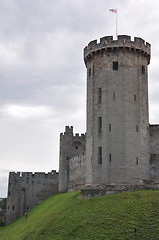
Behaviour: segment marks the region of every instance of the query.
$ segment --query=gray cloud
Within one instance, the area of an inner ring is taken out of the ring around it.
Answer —
[[[98,39],[106,35],[115,35],[115,15],[109,12],[109,8],[118,8],[118,33],[141,37],[152,44],[152,58],[149,70],[150,112],[150,119],[151,123],[155,123],[159,122],[159,111],[158,107],[159,99],[158,88],[159,70],[158,66],[159,38],[158,30],[159,24],[159,20],[158,11],[159,3],[154,0],[149,1],[143,0],[117,0],[107,1],[101,0],[97,1],[93,0],[61,0],[57,1],[47,0],[36,0],[32,1],[20,0],[2,0],[0,3],[0,67],[0,142],[0,161],[1,165],[0,172],[0,197],[4,196],[7,183],[7,176],[9,171],[49,171],[52,169],[58,169],[58,157],[59,133],[64,131],[64,125],[74,125],[75,132],[85,132],[86,84],[86,73],[83,58],[83,49],[91,40]],[[3,169],[9,169],[4,173]]]

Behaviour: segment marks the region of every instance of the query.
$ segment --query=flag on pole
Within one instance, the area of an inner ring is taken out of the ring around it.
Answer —
[[[117,9],[112,9],[114,8],[108,10],[112,13],[115,13],[116,19],[116,38],[118,38],[117,27],[118,29],[117,24],[118,26],[117,19]]]
[[[117,13],[117,9],[109,9],[109,11],[113,13]]]

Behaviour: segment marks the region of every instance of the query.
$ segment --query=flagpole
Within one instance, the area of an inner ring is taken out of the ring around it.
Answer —
[[[118,9],[109,9],[109,11],[116,14],[116,38],[118,38],[118,20],[117,13]]]
[[[116,8],[116,37],[118,40],[118,19],[117,12],[118,12]]]

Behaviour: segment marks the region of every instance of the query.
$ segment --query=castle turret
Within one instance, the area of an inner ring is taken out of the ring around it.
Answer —
[[[113,40],[112,36],[103,37],[98,44],[97,40],[90,42],[84,50],[84,59],[87,70],[87,127],[86,150],[86,183],[91,184],[139,184],[144,180],[149,179],[149,161],[150,157],[149,146],[149,128],[148,105],[148,69],[147,67],[150,62],[150,45],[140,38],[136,38],[132,42],[130,36],[118,36],[118,40]]]
[[[60,151],[59,170],[59,191],[61,192],[65,192],[68,190],[69,182],[69,160],[74,157],[77,156],[83,156],[85,152],[85,135],[83,134],[81,134],[81,136],[78,134],[73,135],[73,127],[66,126],[65,128],[65,132],[60,134]]]

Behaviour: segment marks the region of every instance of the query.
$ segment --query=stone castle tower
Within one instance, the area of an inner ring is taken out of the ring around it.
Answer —
[[[59,190],[60,192],[64,192],[68,191],[69,187],[69,185],[73,186],[74,185],[81,185],[82,176],[85,177],[85,164],[81,163],[84,161],[81,161],[83,157],[85,154],[85,135],[83,134],[82,133],[80,137],[79,134],[73,134],[73,126],[70,127],[66,125],[65,132],[60,134],[60,146],[59,173]],[[74,159],[75,155],[77,157],[78,155],[78,159]],[[79,176],[78,179],[77,181],[77,176]],[[73,182],[70,184],[68,183]]]
[[[149,142],[149,128],[148,105],[148,65],[150,62],[150,44],[139,38],[135,38],[133,42],[129,36],[121,35],[114,41],[112,36],[103,37],[98,44],[97,40],[90,42],[84,50],[84,59],[87,70],[87,122],[86,155],[86,184],[102,184],[106,185],[113,184],[138,184],[145,180],[149,179],[150,175],[150,168],[149,163],[150,159]]]

